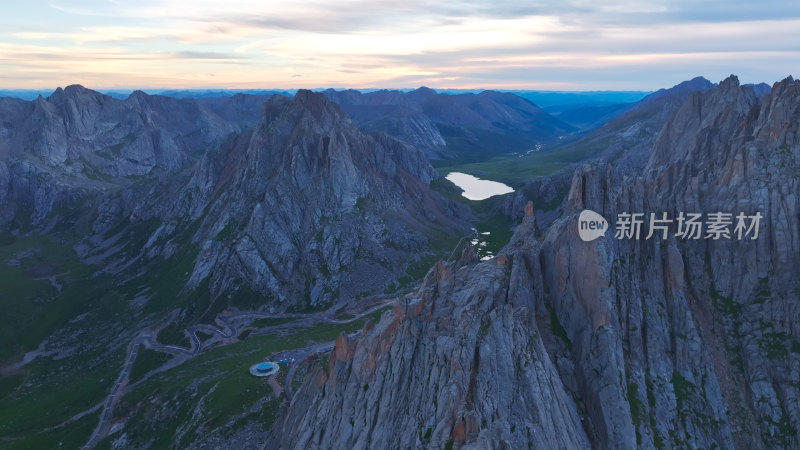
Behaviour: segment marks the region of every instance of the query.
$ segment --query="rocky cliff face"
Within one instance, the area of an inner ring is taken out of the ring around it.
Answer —
[[[33,109],[29,117],[18,124],[17,140],[8,143],[19,151],[30,150],[50,167],[62,169],[69,173],[80,173],[90,176],[121,176],[145,174],[157,166],[170,171],[180,168],[194,155],[220,142],[223,137],[237,130],[235,126],[223,120],[194,101],[147,95],[138,90],[125,100],[119,100],[76,85],[57,90],[47,99],[40,97],[33,102]]]
[[[150,96],[138,91],[125,100],[116,99],[73,84],[64,89],[60,88],[47,98],[40,97],[32,102],[25,102],[14,99],[2,99],[0,109],[2,120],[0,133],[0,172],[8,173],[8,183],[0,179],[0,190],[9,204],[0,211],[0,225],[16,220],[15,227],[49,229],[48,221],[56,209],[74,208],[84,200],[129,186],[144,178],[159,180],[166,174],[173,174],[189,167],[207,152],[215,150],[230,136],[247,128],[247,122],[227,121],[194,100],[181,100],[159,96]]]
[[[643,173],[625,177],[610,166],[589,166],[575,173],[563,215],[544,231],[537,230],[531,205],[505,252],[486,262],[438,264],[427,276],[422,288],[403,299],[378,324],[366,327],[361,338],[338,340],[327,370],[313,369],[272,431],[283,448],[349,448],[363,446],[485,448],[798,448],[800,345],[797,269],[800,265],[798,182],[800,82],[788,79],[776,84],[762,100],[732,77],[706,93],[692,93],[663,128]],[[671,234],[667,239],[616,240],[612,233],[589,243],[578,238],[577,214],[587,207],[614,221],[619,212],[722,212],[762,214],[758,240],[683,240]]]
[[[382,291],[403,274],[410,257],[430,251],[434,235],[467,233],[467,212],[444,200],[429,189],[427,184],[437,175],[420,151],[384,135],[364,133],[333,103],[322,94],[300,90],[294,99],[275,97],[265,104],[261,121],[246,146],[232,151],[222,174],[233,172],[224,182],[225,187],[210,205],[200,233],[203,237],[202,249],[192,276],[193,284],[211,276],[213,290],[222,291],[240,283],[278,300],[307,301],[313,305]]]

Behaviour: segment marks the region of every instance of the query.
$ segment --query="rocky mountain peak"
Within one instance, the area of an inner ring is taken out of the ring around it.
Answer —
[[[704,91],[714,87],[716,85],[701,75],[688,80],[684,81],[668,89],[662,90],[661,91],[681,92],[685,92]]]
[[[325,109],[331,108],[333,103],[329,101],[325,94],[314,92],[309,90],[301,89],[295,94],[294,99],[297,103],[303,106],[312,112],[316,113]]]
[[[684,81],[668,89],[661,89],[645,97],[640,103],[644,104],[652,102],[663,97],[681,97],[696,92],[703,92],[715,86],[714,84],[702,76],[698,76],[690,80]]]
[[[679,88],[690,88],[694,90],[702,90],[710,88],[714,86],[714,83],[702,76],[698,76],[686,81],[682,82],[675,86]]]
[[[141,90],[135,90],[129,95],[128,100],[130,101],[134,101],[138,102],[145,101],[146,98],[150,95]]]
[[[708,155],[711,159],[719,157],[718,153],[727,150],[727,145],[718,141],[721,136],[731,137],[742,124],[742,120],[759,101],[752,88],[740,85],[737,76],[731,75],[714,88],[703,92],[693,92],[664,126],[653,148],[648,165],[653,169],[665,164],[679,162],[694,152],[713,152],[717,155]]]
[[[78,84],[68,85],[63,91],[66,95],[74,96],[75,95],[91,95],[100,94],[96,91],[85,88],[83,85]]]
[[[98,104],[111,97],[90,89],[88,89],[78,84],[72,84],[63,89],[59,87],[48,97],[48,101],[60,107],[62,107],[68,103],[75,104],[85,104],[93,102]]]
[[[791,76],[790,76],[780,81],[775,83],[772,88],[772,101],[775,101],[779,99],[791,101],[794,97],[797,97],[800,90],[800,80],[796,80]]]
[[[718,84],[720,91],[729,91],[736,90],[740,85],[739,79],[737,75],[731,74],[731,75]]]
[[[293,98],[288,98],[281,96],[273,96],[264,104],[261,123],[258,127],[258,132],[273,129],[281,123],[288,126],[291,121],[293,127],[296,122],[309,131],[322,132],[329,132],[341,126],[352,126],[349,118],[336,103],[330,101],[324,93],[318,93],[307,90],[299,90]]]
[[[792,146],[800,142],[800,131],[795,124],[800,116],[800,80],[795,80],[790,76],[779,82],[775,83],[770,93],[763,99],[759,116],[761,123],[756,124],[756,136],[760,139],[777,142],[779,146]]]
[[[322,92],[339,105],[362,105],[365,96],[360,92],[356,90],[350,89],[338,91],[334,89],[330,88]]]
[[[415,99],[422,100],[429,98],[438,94],[435,90],[424,86],[422,86],[408,93],[409,96]]]

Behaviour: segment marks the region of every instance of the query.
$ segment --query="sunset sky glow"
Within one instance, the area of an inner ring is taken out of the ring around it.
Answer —
[[[770,83],[800,72],[800,2],[611,1],[512,2],[328,1],[301,2],[277,1],[142,0],[135,2],[96,0],[79,2],[31,0],[7,5],[0,21],[0,88],[51,88],[77,83],[94,88],[378,88],[411,88],[415,87],[565,90],[655,90],[700,75],[717,82],[733,72],[745,83],[764,81]]]

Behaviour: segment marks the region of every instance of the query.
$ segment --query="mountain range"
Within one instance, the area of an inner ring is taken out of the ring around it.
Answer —
[[[797,372],[800,367],[797,296],[798,184],[800,82],[788,78],[771,86],[742,86],[734,76],[716,84],[699,77],[628,103],[580,106],[556,116],[519,95],[489,91],[448,95],[425,88],[409,91],[260,92],[195,98],[135,92],[123,99],[74,85],[30,101],[0,97],[0,310],[7,319],[0,336],[0,447],[231,448],[794,448],[800,446]],[[622,213],[760,213],[758,239],[680,239],[673,221],[667,238],[618,239],[613,235]],[[515,193],[470,203],[441,175],[448,170],[516,174]],[[578,236],[580,212],[589,209],[608,219],[611,231],[588,243]],[[247,367],[265,358],[292,363],[268,381],[249,375]],[[478,258],[483,233],[509,237],[489,257]],[[491,222],[491,233],[472,228]]]
[[[369,130],[382,131],[424,150],[429,158],[468,160],[481,159],[530,148],[552,142],[576,129],[551,116],[531,102],[513,94],[490,91],[484,91],[478,94],[441,94],[431,89],[423,87],[407,93],[397,91],[379,91],[362,94],[357,91],[323,91],[329,98],[341,106],[360,127]]]
[[[365,328],[362,336],[338,339],[327,366],[313,368],[272,432],[283,448],[418,447],[451,448],[793,448],[798,445],[798,387],[793,374],[800,363],[800,344],[797,333],[797,216],[798,136],[791,125],[800,120],[800,82],[787,78],[762,97],[732,76],[712,89],[691,92],[662,128],[641,174],[624,175],[608,164],[590,164],[574,174],[563,215],[545,229],[538,229],[531,203],[505,250],[491,261],[438,263],[428,274],[419,290],[403,298],[373,326]],[[589,243],[578,238],[578,212],[592,209],[610,219],[625,211],[665,211],[675,218],[680,211],[733,211],[764,215],[757,240],[616,239],[610,234]],[[612,179],[623,176],[622,188]]]

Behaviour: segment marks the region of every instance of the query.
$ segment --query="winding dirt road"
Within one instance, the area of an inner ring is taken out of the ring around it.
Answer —
[[[183,357],[179,364],[196,356],[212,344],[220,343],[225,346],[236,341],[241,324],[248,326],[253,321],[259,319],[299,319],[291,323],[292,328],[305,328],[319,323],[342,324],[351,323],[390,305],[395,301],[396,297],[383,300],[377,304],[346,319],[336,319],[335,315],[344,305],[337,305],[325,311],[307,314],[297,313],[269,313],[254,311],[231,313],[220,313],[214,321],[219,327],[206,324],[193,325],[184,330],[190,339],[190,348],[160,344],[154,335],[157,331],[143,330],[130,342],[127,359],[109,394],[103,402],[102,411],[98,423],[89,440],[81,449],[87,450],[92,449],[108,434],[114,408],[117,402],[124,394],[129,380],[130,372],[142,345],[148,349]],[[328,342],[290,351],[297,363],[292,364],[286,378],[284,391],[290,403],[293,396],[291,384],[298,363],[312,356],[332,350],[334,342]],[[198,332],[211,334],[212,338],[203,343],[198,336]],[[265,332],[288,324],[264,327],[258,331]],[[157,368],[145,375],[145,378],[161,369]]]

